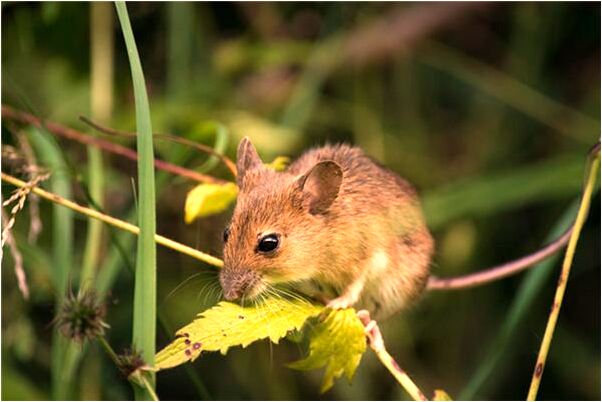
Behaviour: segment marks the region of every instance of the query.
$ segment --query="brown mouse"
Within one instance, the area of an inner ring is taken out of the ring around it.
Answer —
[[[229,227],[224,232],[224,267],[218,275],[226,300],[252,299],[266,292],[276,284],[287,284],[311,296],[328,298],[328,307],[366,309],[376,318],[387,317],[415,301],[423,291],[427,282],[433,249],[433,240],[424,222],[418,197],[411,185],[394,173],[371,159],[359,148],[346,145],[329,145],[307,151],[283,172],[277,172],[264,166],[250,140],[245,137],[239,144],[237,156],[237,181],[240,191]]]

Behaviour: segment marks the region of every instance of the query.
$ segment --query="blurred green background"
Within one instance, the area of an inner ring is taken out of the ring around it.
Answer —
[[[594,3],[130,3],[128,8],[148,87],[154,132],[175,134],[219,149],[233,157],[238,139],[248,134],[266,162],[280,155],[297,156],[308,147],[327,142],[353,142],[417,186],[437,244],[432,271],[439,276],[454,276],[501,263],[537,249],[558,225],[567,225],[582,185],[586,153],[600,136],[600,4]],[[442,387],[454,398],[525,399],[560,266],[557,259],[547,267],[475,289],[427,294],[418,306],[381,324],[389,350],[427,394]],[[77,116],[91,116],[91,5],[86,3],[2,3],[2,103],[92,134]],[[51,340],[54,299],[52,249],[60,242],[71,252],[70,283],[78,284],[88,226],[85,217],[74,215],[73,235],[53,233],[53,207],[42,200],[40,212],[44,228],[36,244],[28,242],[29,213],[18,213],[14,232],[32,293],[26,302],[17,289],[11,253],[5,252],[2,274],[2,399],[51,399]],[[157,392],[162,399],[395,399],[407,397],[369,351],[364,357],[351,386],[342,379],[329,393],[319,395],[320,372],[296,372],[283,366],[303,355],[302,346],[283,340],[279,346],[259,341],[246,349],[234,348],[226,356],[207,354],[192,364],[157,374]],[[597,192],[579,243],[571,277],[539,394],[540,399],[600,399],[600,198]],[[175,330],[216,301],[213,268],[159,246],[158,251],[158,311],[162,318],[157,348],[165,346]],[[109,341],[118,352],[130,345],[135,247],[132,237],[104,227],[96,245],[99,254],[93,270],[117,273],[114,279],[107,273]],[[230,214],[226,213],[184,224],[184,198],[195,182],[157,172],[157,232],[218,256],[221,252],[221,234]],[[133,94],[126,50],[111,3],[111,24],[93,28],[110,43],[106,54],[114,68],[114,84],[96,89],[112,103],[101,123],[122,130],[135,131]],[[78,399],[129,399],[132,388],[95,344],[85,348],[69,396]],[[103,152],[102,206],[112,215],[127,220],[134,203],[135,163]],[[43,139],[55,138],[66,164],[58,169],[68,178],[73,199],[87,204],[89,153],[84,145],[40,132]],[[206,169],[206,155],[174,143],[156,141],[156,157],[193,169]],[[2,144],[16,144],[10,124],[3,117]],[[224,166],[214,165],[208,174],[231,180]],[[216,121],[226,126],[227,138],[207,128]],[[109,138],[134,148],[136,143],[124,138]],[[50,157],[35,147],[40,165]],[[8,198],[13,186],[2,184],[3,197]]]

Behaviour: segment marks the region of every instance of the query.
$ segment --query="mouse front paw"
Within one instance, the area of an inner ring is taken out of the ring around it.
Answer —
[[[339,297],[332,300],[327,303],[326,307],[336,310],[346,309],[352,306],[353,302],[353,301],[346,297],[342,296],[343,297]]]

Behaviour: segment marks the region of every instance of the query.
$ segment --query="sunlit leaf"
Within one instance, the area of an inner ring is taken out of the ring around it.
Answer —
[[[440,389],[436,389],[434,392],[434,395],[432,400],[437,401],[453,401],[453,400],[446,391]]]
[[[238,188],[235,183],[229,182],[224,184],[206,183],[200,184],[191,190],[187,195],[185,206],[185,222],[190,223],[197,218],[215,214],[223,211],[228,208],[231,203],[236,199],[238,192]]]
[[[284,171],[287,168],[290,163],[290,158],[285,156],[278,156],[270,163],[266,163],[265,166],[278,172]]]
[[[278,298],[270,298],[263,303],[252,307],[244,307],[228,302],[221,302],[216,306],[198,315],[194,321],[176,332],[177,339],[155,355],[155,369],[159,370],[174,367],[190,360],[195,360],[202,351],[219,351],[225,355],[229,348],[235,346],[245,347],[255,341],[267,338],[275,344],[290,331],[301,328],[307,319],[318,314],[324,308],[302,300],[289,300]]]
[[[304,359],[291,363],[289,367],[300,370],[312,370],[326,366],[321,392],[325,392],[333,386],[335,379],[345,375],[350,382],[360,362],[362,356],[366,349],[366,340],[362,323],[358,318],[354,309],[346,309],[332,311],[314,327],[310,329],[310,338],[309,355]]]

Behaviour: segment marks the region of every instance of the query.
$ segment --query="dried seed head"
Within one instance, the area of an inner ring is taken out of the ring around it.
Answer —
[[[105,329],[109,327],[104,321],[106,310],[105,305],[101,302],[93,291],[80,292],[76,295],[70,292],[64,301],[55,319],[55,323],[61,333],[66,337],[77,342],[82,342],[87,339],[91,340],[99,336],[103,336]]]
[[[118,356],[119,362],[119,368],[122,374],[129,380],[143,386],[142,377],[146,371],[151,371],[151,369],[144,361],[139,351],[134,348],[128,349]]]

